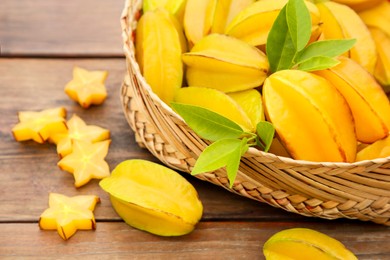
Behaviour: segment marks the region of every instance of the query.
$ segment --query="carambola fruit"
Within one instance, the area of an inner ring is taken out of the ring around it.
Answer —
[[[211,34],[206,36],[193,47],[190,52],[184,53],[182,58],[187,68],[186,73],[187,82],[189,86],[193,86],[213,88],[226,92],[231,92],[244,90],[261,86],[267,76],[269,65],[267,58],[263,52],[245,42],[230,36],[219,34]]]
[[[275,73],[268,77],[263,86],[263,100],[267,118],[274,126],[278,136],[283,144],[294,159],[313,161],[346,162],[353,162],[355,159],[357,143],[352,116],[347,103],[343,97],[333,85],[323,78],[308,72],[296,70],[283,70]]]
[[[124,221],[131,226],[160,236],[179,236],[192,232],[202,215],[203,211],[202,204],[194,187],[183,177],[178,173],[164,166],[145,160],[134,159],[121,162],[113,171],[110,177],[103,179],[99,184],[105,191],[109,193],[113,208]]]

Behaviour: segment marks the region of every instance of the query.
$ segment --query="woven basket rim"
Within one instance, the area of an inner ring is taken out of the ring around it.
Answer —
[[[311,166],[324,166],[332,168],[346,168],[362,166],[367,166],[375,164],[382,164],[390,161],[390,156],[383,158],[378,158],[370,160],[355,161],[351,163],[345,162],[329,162],[323,161],[319,162],[303,160],[293,159],[293,158],[276,155],[271,153],[265,152],[251,146],[244,157],[249,155],[256,156],[264,156],[278,159],[288,164]],[[130,0],[126,0],[124,8],[122,12],[121,17],[122,38],[124,45],[125,55],[127,59],[136,58],[133,56],[129,56],[129,53],[134,54],[129,48],[128,44],[133,45],[130,47],[134,48],[134,43],[129,37],[129,28],[127,20],[128,16],[128,10],[131,4]],[[157,102],[167,111],[177,119],[186,124],[182,117],[175,112],[172,108],[165,103],[153,92],[151,87],[140,72],[139,64],[136,62],[133,64],[136,68],[137,77],[142,81],[142,86],[146,88],[150,95],[153,100]],[[138,3],[141,4],[143,0],[138,0]]]

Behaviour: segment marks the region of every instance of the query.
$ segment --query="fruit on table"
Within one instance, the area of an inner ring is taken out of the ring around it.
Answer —
[[[196,87],[185,87],[178,90],[174,98],[174,102],[197,106],[208,109],[225,117],[231,120],[241,126],[244,130],[254,132],[256,125],[253,125],[250,119],[243,109],[235,100],[223,92],[215,89],[210,88]],[[253,107],[255,106],[255,103],[252,103]]]
[[[386,34],[381,30],[375,27],[370,27],[369,29],[374,40],[375,41],[378,55],[377,57],[377,61],[374,72],[374,76],[377,80],[382,86],[385,92],[390,92],[390,35]]]
[[[191,47],[205,36],[211,33],[224,33],[226,24],[230,22],[236,14],[250,4],[254,2],[254,0],[187,0],[184,16],[183,25],[185,32],[185,34]]]
[[[390,156],[390,136],[387,137],[387,138],[376,141],[376,142],[365,147],[357,153],[356,160],[356,161],[369,160],[380,158],[385,158]]]
[[[338,3],[343,4],[348,6],[356,11],[361,11],[369,9],[378,5],[379,4],[383,2],[386,2],[386,0],[331,0]]]
[[[193,47],[190,52],[184,53],[182,57],[184,63],[187,67],[186,72],[187,85],[191,86],[215,88],[224,92],[231,92],[244,90],[254,88],[260,86],[264,81],[267,75],[269,68],[269,64],[266,55],[256,48],[238,39],[228,36],[220,34],[211,34],[206,36]]]
[[[42,213],[39,220],[39,227],[44,230],[57,230],[59,235],[65,240],[69,239],[73,235],[75,234],[77,230],[87,230],[96,229],[96,223],[93,212],[96,204],[100,202],[99,197],[92,195],[81,195],[70,197],[56,193],[49,193],[49,208]]]
[[[12,129],[12,133],[16,141],[20,141],[33,140],[39,143],[43,143],[49,139],[53,134],[59,133],[63,133],[67,131],[67,127],[65,118],[66,116],[66,110],[62,106],[57,108],[48,109],[40,111],[22,111],[18,113],[19,122]]]
[[[296,260],[307,259],[319,259],[323,260],[330,259],[356,260],[358,258],[339,241],[323,233],[311,229],[303,228],[292,228],[280,231],[275,234],[267,240],[263,247],[263,252],[267,260],[277,260],[287,259],[291,260],[296,259]]]
[[[330,82],[337,88],[347,101],[352,112],[358,141],[365,143],[371,143],[388,136],[390,129],[390,105],[389,100],[381,87],[369,73],[358,64],[349,58],[343,57],[339,57],[340,64],[326,70],[314,72]]]
[[[356,39],[356,43],[352,49],[346,55],[360,64],[370,73],[374,72],[377,56],[375,43],[366,25],[356,12],[352,9],[345,5],[330,1],[316,3],[323,22],[322,31],[322,39]]]
[[[75,114],[67,121],[68,131],[63,133],[54,134],[51,139],[57,146],[57,152],[61,158],[67,155],[72,152],[72,140],[82,140],[87,141],[92,143],[105,140],[110,138],[110,131],[101,127],[94,125],[88,125],[78,116]]]
[[[299,159],[313,161],[346,162],[353,162],[355,159],[357,143],[352,116],[349,108],[344,98],[333,85],[323,78],[308,72],[296,70],[283,70],[272,74],[266,80],[263,86],[263,100],[267,119],[273,124],[278,136],[283,144],[294,159]]]
[[[164,166],[149,161],[134,159],[121,162],[112,172],[111,176],[100,181],[100,185],[102,189],[109,193],[112,205],[120,217],[128,224],[138,229],[162,236],[177,236],[186,234],[192,231],[202,215],[203,211],[203,207],[196,191],[192,185],[178,173]]]
[[[246,90],[237,92],[228,93],[228,96],[232,98],[243,110],[250,119],[252,124],[253,129],[255,129],[257,125],[258,122],[266,120],[265,119],[265,117],[263,108],[262,99],[261,95],[259,91],[255,89],[248,89],[250,90]]]
[[[111,140],[105,140],[100,142],[92,143],[87,141],[79,140],[72,140],[72,152],[66,156],[61,159],[57,164],[61,169],[68,172],[73,174],[75,181],[74,185],[78,188],[88,183],[92,179],[101,179],[106,177],[110,175],[110,171],[109,166],[105,160]]]
[[[235,16],[235,18],[230,22],[226,28],[225,33],[229,35],[242,40],[254,46],[264,46],[267,40],[268,34],[279,12],[288,1],[289,0],[260,0],[262,1],[257,1],[247,7]],[[308,1],[305,1],[311,15],[312,21],[312,38],[315,39],[320,35],[319,23],[320,25],[320,14],[314,4]]]
[[[153,90],[161,100],[168,104],[172,101],[175,92],[182,86],[183,76],[183,64],[181,60],[181,55],[186,49],[184,36],[178,22],[174,16],[164,9],[160,8],[147,12],[140,18],[136,32],[136,57],[139,64],[141,72]]]
[[[91,104],[98,105],[102,104],[105,100],[107,96],[107,92],[104,83],[108,75],[108,71],[89,71],[85,69],[76,66],[73,70],[73,78],[70,82],[66,84],[65,89],[65,93],[73,100],[77,102],[84,108],[89,108]]]

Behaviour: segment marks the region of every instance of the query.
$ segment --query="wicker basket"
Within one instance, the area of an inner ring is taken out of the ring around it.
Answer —
[[[225,169],[221,169],[214,172],[197,175],[198,178],[215,184],[240,195],[292,212],[307,216],[311,216],[329,219],[343,218],[356,219],[390,225],[390,157],[368,161],[352,163],[317,163],[281,157],[251,148],[242,158],[237,178],[230,189]],[[137,143],[142,147],[146,147],[151,153],[169,167],[189,173],[202,150],[207,146],[208,142],[197,136],[171,108],[164,103],[152,92],[150,87],[142,76],[135,58],[133,41],[134,33],[142,4],[142,0],[126,0],[121,20],[122,33],[127,64],[127,71],[121,93],[121,99],[125,115],[135,134]]]

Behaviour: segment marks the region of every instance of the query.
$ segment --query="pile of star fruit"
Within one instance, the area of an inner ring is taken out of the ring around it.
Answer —
[[[202,215],[203,207],[196,190],[188,181],[176,172],[164,166],[144,160],[128,160],[121,163],[110,173],[109,165],[105,160],[110,143],[110,131],[95,125],[88,125],[78,116],[74,115],[66,122],[66,111],[63,107],[46,109],[38,112],[34,111],[23,111],[18,113],[19,123],[13,127],[12,132],[15,140],[20,141],[33,140],[39,143],[50,142],[57,146],[57,152],[60,158],[58,165],[61,169],[72,174],[75,180],[74,184],[77,189],[86,184],[92,179],[103,179],[99,184],[109,195],[113,207],[120,217],[128,224],[139,229],[163,236],[177,236],[186,234],[192,231]],[[97,228],[93,212],[96,205],[100,200],[98,196],[88,195],[82,195],[71,197],[56,193],[49,193],[49,208],[42,213],[39,220],[40,229],[57,230],[60,236],[65,240],[69,239],[78,230],[88,230]],[[103,103],[107,95],[104,83],[107,76],[107,71],[89,71],[75,66],[73,73],[73,80],[66,85],[65,91],[71,99],[75,100],[84,108]]]
[[[298,35],[298,39],[281,38],[277,41],[269,38],[270,32],[284,22],[278,16],[289,0],[173,0],[155,1],[144,1],[143,12],[136,29],[135,45],[136,57],[142,74],[155,93],[167,104],[180,103],[209,109],[235,122],[245,131],[255,131],[258,121],[266,120],[272,123],[276,131],[276,137],[270,152],[280,155],[308,161],[353,162],[390,156],[390,149],[386,149],[390,143],[390,104],[385,92],[390,92],[390,3],[385,0],[364,0],[304,1],[309,13],[311,23],[307,28],[309,32],[307,44]],[[355,43],[350,49],[331,57],[334,48],[330,45],[321,49],[321,45],[329,40],[343,40],[354,39]],[[284,41],[290,41],[290,46],[275,52]],[[298,45],[295,56],[289,56],[293,44]],[[278,38],[284,29],[279,27],[279,33],[273,33],[271,38]],[[291,66],[282,66],[289,58]]]

